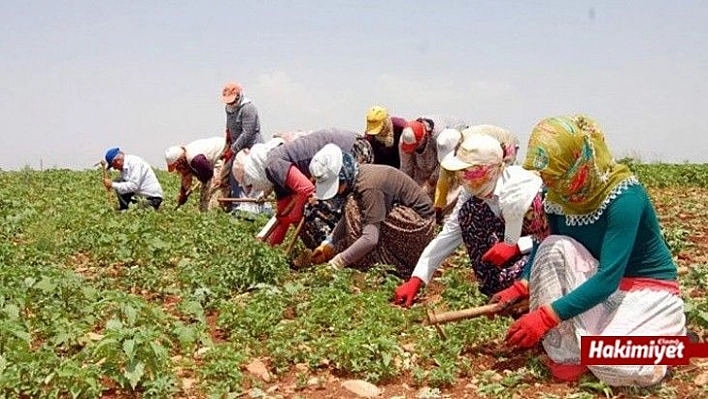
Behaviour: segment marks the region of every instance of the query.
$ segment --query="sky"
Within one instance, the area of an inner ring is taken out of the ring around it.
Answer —
[[[167,147],[225,133],[225,114],[220,92],[226,81],[238,81],[257,107],[264,136],[284,131],[338,127],[363,132],[367,110],[374,105],[386,106],[391,114],[409,119],[432,114],[444,114],[464,118],[474,124],[491,123],[508,129],[520,138],[522,156],[532,127],[543,118],[581,112],[594,118],[604,130],[611,150],[617,158],[630,156],[646,162],[708,163],[708,1],[542,1],[409,0],[373,1],[310,0],[306,1],[245,0],[239,1],[61,1],[3,0],[0,4],[0,170],[53,168],[92,169],[109,147],[117,146],[127,153],[141,156],[156,168],[165,169],[164,152]]]

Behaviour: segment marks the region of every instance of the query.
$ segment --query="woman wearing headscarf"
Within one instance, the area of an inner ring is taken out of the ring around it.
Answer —
[[[394,116],[390,116],[387,109],[381,106],[373,106],[367,111],[365,136],[372,146],[373,156],[373,163],[380,164],[389,165],[395,168],[400,168],[399,144],[402,132],[408,123],[405,119]]]
[[[201,184],[199,209],[203,212],[216,206],[217,202],[213,201],[212,197],[223,197],[225,187],[219,179],[225,143],[224,137],[217,137],[208,138],[195,140],[183,146],[170,146],[165,153],[165,158],[169,172],[175,172],[180,175],[181,183],[177,201],[178,207],[184,205],[190,196],[194,176]]]
[[[417,262],[411,278],[396,289],[394,301],[411,307],[422,284],[428,284],[437,268],[460,244],[464,243],[481,293],[490,296],[512,285],[523,270],[534,239],[540,241],[547,233],[547,225],[541,206],[541,180],[537,175],[518,166],[506,166],[501,143],[487,133],[493,129],[503,132],[502,128],[490,125],[481,125],[470,129],[456,151],[443,158],[442,167],[455,173],[463,189],[457,204],[438,235],[424,250]]]
[[[544,205],[552,234],[535,249],[520,282],[501,295],[501,303],[520,297],[530,297],[531,312],[517,320],[508,330],[506,341],[511,346],[528,348],[542,340],[551,372],[560,379],[575,380],[588,368],[602,381],[613,386],[637,385],[645,386],[657,383],[665,376],[667,367],[663,365],[580,366],[580,336],[673,336],[686,335],[683,302],[679,295],[676,266],[663,239],[654,209],[644,188],[626,166],[615,162],[607,148],[603,134],[592,119],[581,115],[548,118],[537,124],[532,131],[524,167],[539,172],[548,190]]]
[[[369,143],[355,132],[334,128],[315,131],[284,144],[282,139],[271,146],[254,146],[244,164],[244,184],[266,192],[273,190],[277,199],[276,224],[267,241],[271,245],[276,245],[282,242],[290,225],[299,223],[305,213],[306,222],[300,236],[308,248],[314,248],[324,239],[339,218],[340,205],[336,203],[315,204],[305,207],[313,195],[315,188],[310,178],[309,164],[314,155],[328,143],[334,143],[344,149],[362,162],[370,162],[372,157]]]
[[[316,182],[316,195],[318,199],[328,199],[338,195],[346,199],[343,215],[330,237],[313,252],[313,263],[327,262],[336,267],[352,267],[365,270],[378,263],[395,266],[397,275],[410,276],[410,266],[434,235],[434,213],[431,200],[410,177],[399,170],[387,165],[359,165],[354,158],[335,145],[327,145],[315,155],[310,164],[310,171]]]
[[[448,128],[462,130],[470,126],[467,122],[455,117],[442,115],[425,116],[409,122],[402,132],[399,146],[400,168],[403,172],[412,177],[429,195],[433,196],[440,169],[438,160],[436,140],[443,131]]]
[[[503,152],[503,161],[505,165],[511,165],[515,164],[519,145],[516,137],[510,132],[493,125],[478,125],[461,130],[453,129],[449,128],[442,131],[436,138],[437,156],[438,162],[442,163],[442,161],[448,154],[453,153],[466,136],[472,132],[479,134],[486,134],[498,140],[501,144]],[[449,171],[440,167],[435,189],[434,202],[437,223],[442,223],[444,217],[455,205],[460,191],[458,182],[453,171]]]

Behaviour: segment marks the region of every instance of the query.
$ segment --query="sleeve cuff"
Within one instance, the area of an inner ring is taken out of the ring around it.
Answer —
[[[530,253],[533,245],[533,241],[531,237],[529,236],[524,236],[520,238],[519,239],[517,244],[518,246],[521,254],[526,254]]]

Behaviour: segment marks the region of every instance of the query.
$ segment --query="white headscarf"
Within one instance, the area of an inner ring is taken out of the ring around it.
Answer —
[[[253,190],[267,191],[271,189],[273,185],[268,179],[266,173],[266,161],[268,154],[271,150],[284,143],[283,138],[273,138],[267,142],[254,144],[251,148],[244,163],[244,184],[247,186],[252,186]]]

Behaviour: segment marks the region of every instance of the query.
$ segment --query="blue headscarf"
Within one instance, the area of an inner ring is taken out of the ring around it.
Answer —
[[[358,164],[355,159],[353,155],[349,153],[343,153],[343,158],[342,167],[340,170],[338,177],[339,181],[347,184],[348,189],[352,189],[358,173]]]

